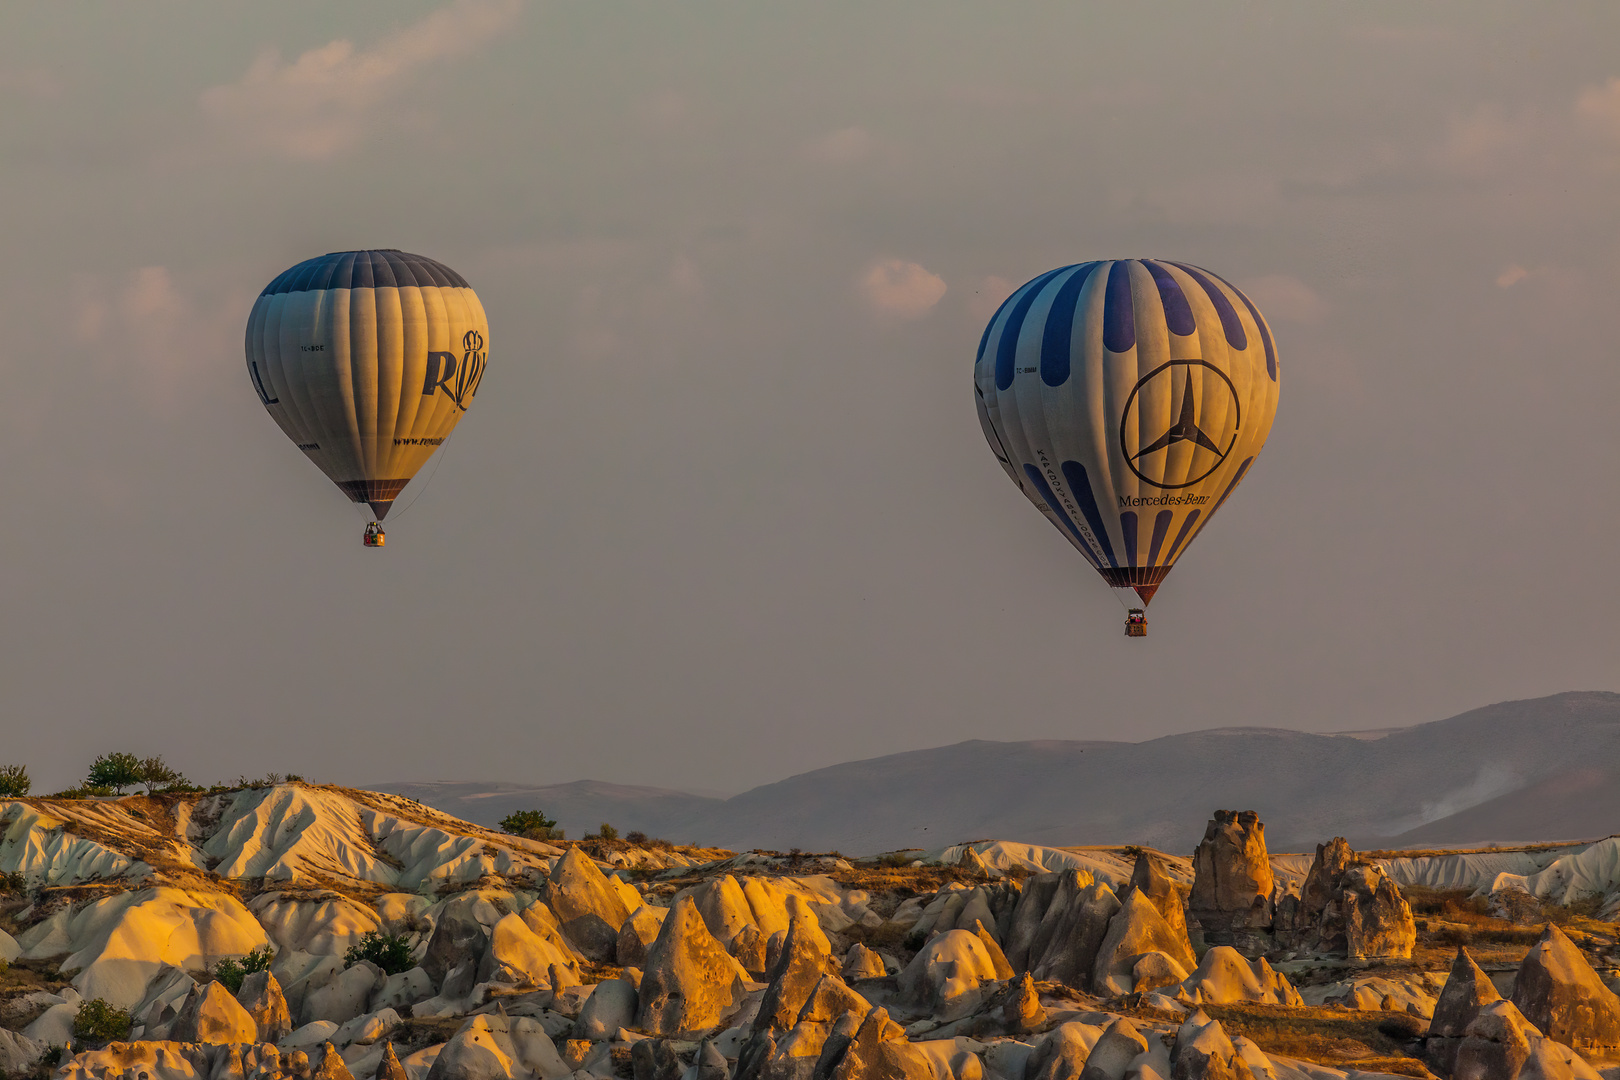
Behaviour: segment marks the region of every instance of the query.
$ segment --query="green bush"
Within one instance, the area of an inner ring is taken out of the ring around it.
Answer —
[[[504,832],[529,839],[542,840],[563,839],[562,830],[556,829],[557,821],[549,818],[541,810],[522,810],[510,814],[500,822],[500,827]]]
[[[226,958],[218,962],[213,969],[214,979],[219,982],[234,996],[238,993],[247,974],[269,970],[274,954],[270,946],[266,945],[251,951],[242,958]]]
[[[345,954],[346,967],[351,967],[363,961],[371,961],[389,975],[397,974],[409,970],[417,965],[407,938],[400,935],[382,935],[375,932],[367,932],[359,943],[349,948]]]
[[[103,999],[95,998],[81,1003],[74,1020],[73,1031],[78,1038],[102,1043],[127,1039],[133,1022],[127,1010],[115,1008]]]
[[[121,795],[124,788],[141,782],[142,761],[131,753],[108,753],[100,756],[93,763],[85,782],[85,788],[109,788]]]
[[[111,796],[116,793],[112,787],[85,784],[58,792],[46,797],[60,799],[78,799]]]
[[[21,894],[27,892],[27,884],[24,875],[20,872],[0,872],[0,893],[12,893]]]
[[[599,827],[599,834],[601,839],[610,841],[619,839],[619,832],[613,825],[604,822]]]
[[[26,796],[31,788],[31,782],[25,766],[19,765],[0,766],[0,797],[19,797]]]

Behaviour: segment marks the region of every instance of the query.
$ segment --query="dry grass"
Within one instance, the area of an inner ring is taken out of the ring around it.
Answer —
[[[1267,1053],[1321,1063],[1335,1067],[1398,1074],[1422,1078],[1433,1076],[1420,1060],[1410,1056],[1408,1044],[1381,1031],[1379,1026],[1392,1018],[1390,1013],[1237,1003],[1225,1005],[1204,1005],[1204,1012],[1220,1022],[1229,1036],[1246,1036]]]

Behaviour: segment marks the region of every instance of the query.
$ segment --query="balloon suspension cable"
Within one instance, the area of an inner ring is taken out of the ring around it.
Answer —
[[[454,433],[454,429],[446,437],[435,458],[433,469],[407,505],[391,513],[392,520],[396,522],[409,512],[420,499],[431,483],[448,452]]]

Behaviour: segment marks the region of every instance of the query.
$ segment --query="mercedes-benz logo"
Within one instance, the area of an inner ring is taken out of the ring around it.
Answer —
[[[1238,396],[1229,377],[1216,366],[1202,359],[1177,359],[1160,366],[1141,378],[1133,388],[1123,411],[1120,424],[1120,443],[1127,465],[1136,476],[1150,485],[1163,489],[1185,488],[1199,483],[1219,467],[1234,447],[1241,420],[1241,408]],[[1172,380],[1168,389],[1176,406],[1174,420],[1165,432],[1145,445],[1137,447],[1136,426],[1133,421],[1141,392],[1151,383],[1162,379]],[[1182,442],[1195,443],[1194,461],[1202,450],[1213,456],[1207,467],[1181,483],[1164,483],[1170,447]],[[1193,367],[1202,367],[1214,372],[1230,398],[1230,407],[1225,418],[1217,424],[1204,421],[1217,413],[1208,399],[1200,402],[1194,392]],[[1184,368],[1179,404],[1175,402],[1175,368]]]

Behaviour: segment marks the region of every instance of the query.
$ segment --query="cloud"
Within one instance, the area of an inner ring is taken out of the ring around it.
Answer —
[[[868,302],[876,311],[906,319],[921,318],[935,306],[948,289],[945,281],[918,264],[898,259],[888,259],[875,262],[860,279],[860,289]]]
[[[161,410],[169,410],[190,392],[185,387],[213,368],[218,357],[240,348],[241,327],[252,304],[252,291],[215,286],[206,300],[200,300],[176,282],[169,269],[158,264],[132,270],[111,286],[105,279],[91,277],[79,280],[72,324],[75,338],[96,355],[112,376],[132,380],[140,397]]]
[[[1577,117],[1582,123],[1603,134],[1620,140],[1620,77],[1611,78],[1605,85],[1587,88],[1578,98],[1575,107]]]
[[[1243,281],[1242,289],[1258,306],[1269,322],[1313,323],[1318,321],[1328,312],[1328,305],[1308,286],[1297,278],[1287,275],[1270,275]]]
[[[325,160],[354,146],[379,106],[403,98],[409,80],[430,64],[468,54],[488,41],[513,20],[518,10],[517,0],[458,0],[381,40],[364,50],[343,38],[303,53],[289,63],[274,48],[262,52],[239,81],[207,89],[200,98],[203,111],[253,150],[304,160]]]
[[[1512,264],[1503,270],[1498,276],[1495,283],[1500,288],[1505,289],[1510,288],[1530,276],[1530,271],[1517,264]]]

